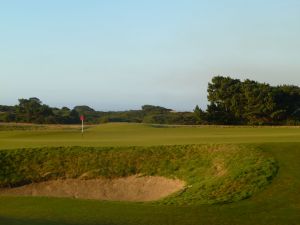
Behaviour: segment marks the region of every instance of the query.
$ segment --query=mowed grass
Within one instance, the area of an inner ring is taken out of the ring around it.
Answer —
[[[129,124],[108,124],[89,128],[82,139],[77,126],[66,129],[58,128],[37,130],[33,128],[15,131],[4,128],[0,132],[0,148],[10,148],[52,146],[72,146],[76,145],[87,146],[149,146],[182,144],[217,143],[240,143],[239,146],[251,146],[266,156],[273,158],[278,162],[279,168],[278,172],[272,183],[251,197],[244,200],[228,204],[198,205],[185,205],[181,206],[163,205],[148,203],[128,203],[67,199],[22,197],[0,197],[0,224],[7,225],[13,224],[36,225],[69,225],[73,224],[84,225],[151,225],[195,225],[199,224],[226,225],[250,224],[261,225],[269,224],[274,225],[300,225],[300,151],[300,129],[285,127],[280,128],[266,127],[261,128],[239,127],[177,127],[159,128],[147,125]]]
[[[142,124],[116,124],[112,123],[102,125],[86,127],[83,138],[81,135],[81,130],[80,126],[32,126],[0,125],[0,149],[33,147],[66,146],[140,146],[165,145],[182,145],[212,143],[255,143],[278,142],[300,142],[300,127],[231,127],[209,126],[158,126]]]

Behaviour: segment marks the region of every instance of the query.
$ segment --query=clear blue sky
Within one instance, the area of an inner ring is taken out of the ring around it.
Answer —
[[[0,104],[16,105],[18,98],[39,97],[43,102],[52,106],[72,106],[86,104],[98,110],[138,109],[143,104],[159,105],[179,110],[192,110],[196,104],[206,107],[206,86],[213,75],[229,75],[236,78],[248,78],[273,84],[291,84],[300,85],[300,0],[294,0],[209,0],[86,0],[52,0],[46,1],[34,0],[10,0],[0,2]]]

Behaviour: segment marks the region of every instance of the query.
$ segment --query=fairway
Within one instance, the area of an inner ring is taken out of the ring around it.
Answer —
[[[44,146],[135,146],[170,145],[220,143],[255,143],[278,142],[300,142],[300,127],[261,127],[207,126],[168,126],[158,125],[114,123],[93,126],[88,126],[85,131],[83,138],[81,134],[80,126],[32,125],[22,126],[6,125],[0,126],[0,149],[13,148],[41,147]]]
[[[84,152],[94,153],[94,147],[101,156],[110,160],[118,169],[113,172],[117,177],[120,172],[132,175],[132,169],[127,169],[130,161],[138,162],[147,159],[141,168],[138,163],[136,167],[145,174],[156,174],[166,176],[175,175],[191,183],[198,182],[194,177],[206,177],[206,162],[219,156],[220,151],[210,154],[210,148],[230,149],[235,154],[225,154],[230,166],[237,162],[237,168],[242,169],[245,162],[250,163],[259,156],[259,162],[269,158],[277,161],[279,168],[276,175],[270,183],[255,190],[250,197],[238,197],[231,203],[222,202],[225,198],[232,199],[227,195],[222,196],[218,199],[213,201],[205,195],[199,195],[192,189],[181,196],[169,198],[159,202],[141,203],[135,203],[59,198],[37,197],[0,197],[0,224],[7,225],[13,224],[32,225],[143,225],[207,225],[228,225],[251,224],[262,225],[268,224],[277,225],[300,225],[300,142],[300,127],[229,127],[207,126],[162,126],[124,123],[126,124],[107,124],[87,127],[82,138],[79,126],[69,126],[1,125],[0,138],[0,149],[10,155],[12,161],[19,155],[26,159],[26,153],[36,155],[40,151],[50,159],[60,160],[64,159],[64,166],[73,172],[71,165],[73,158],[68,159],[68,150],[63,150],[70,148],[81,154],[85,154],[82,160],[87,161],[92,168],[98,156],[88,155]],[[38,159],[32,158],[28,169],[19,165],[22,171],[32,171],[37,168]],[[174,167],[170,167],[170,160],[176,165],[182,165],[183,170],[178,170]],[[63,146],[61,154],[55,150],[56,146]],[[110,167],[103,166],[104,170],[100,173],[106,174]],[[53,164],[54,168],[61,172],[59,167]],[[202,157],[202,161],[197,161],[198,157]],[[42,150],[34,150],[37,146]],[[237,197],[242,192],[237,191]],[[49,151],[54,153],[49,155]],[[133,148],[129,146],[138,146]]]

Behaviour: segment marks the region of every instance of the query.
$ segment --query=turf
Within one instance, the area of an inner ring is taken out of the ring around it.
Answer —
[[[115,124],[113,123],[96,126],[91,126],[86,129],[83,138],[81,135],[81,129],[77,126],[15,126],[13,131],[11,126],[4,125],[0,125],[0,148],[4,149],[11,148],[62,146],[141,146],[166,145],[182,145],[212,143],[255,143],[278,142],[300,142],[300,127],[238,127],[198,126],[193,127],[189,126],[158,126],[139,124]]]
[[[94,224],[111,225],[139,225],[143,224],[164,225],[190,225],[205,224],[220,225],[250,224],[263,225],[267,224],[278,225],[300,225],[300,142],[300,129],[287,127],[279,128],[268,127],[262,128],[238,127],[229,127],[225,128],[217,127],[196,127],[160,128],[144,125],[131,125],[109,124],[98,127],[92,127],[87,130],[85,138],[81,139],[77,129],[49,129],[37,131],[33,128],[16,131],[8,131],[4,129],[0,133],[0,148],[38,147],[45,146],[63,146],[74,145],[73,141],[78,145],[86,146],[91,145],[99,146],[162,145],[212,143],[240,143],[239,146],[252,146],[265,156],[273,158],[278,162],[279,168],[278,173],[271,183],[251,197],[244,200],[228,204],[198,205],[180,206],[157,204],[111,202],[67,199],[20,197],[0,197],[0,224],[48,225],[63,225],[80,224],[90,225]]]

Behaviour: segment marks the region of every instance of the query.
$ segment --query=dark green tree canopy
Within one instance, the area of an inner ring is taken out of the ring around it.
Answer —
[[[281,86],[271,86],[267,84],[249,80],[242,81],[238,79],[233,79],[229,77],[215,76],[208,85],[208,99],[210,103],[207,110],[207,117],[210,123],[225,124],[277,124],[298,123],[300,119],[297,112],[300,110],[300,88],[296,86],[291,86],[287,85]]]

